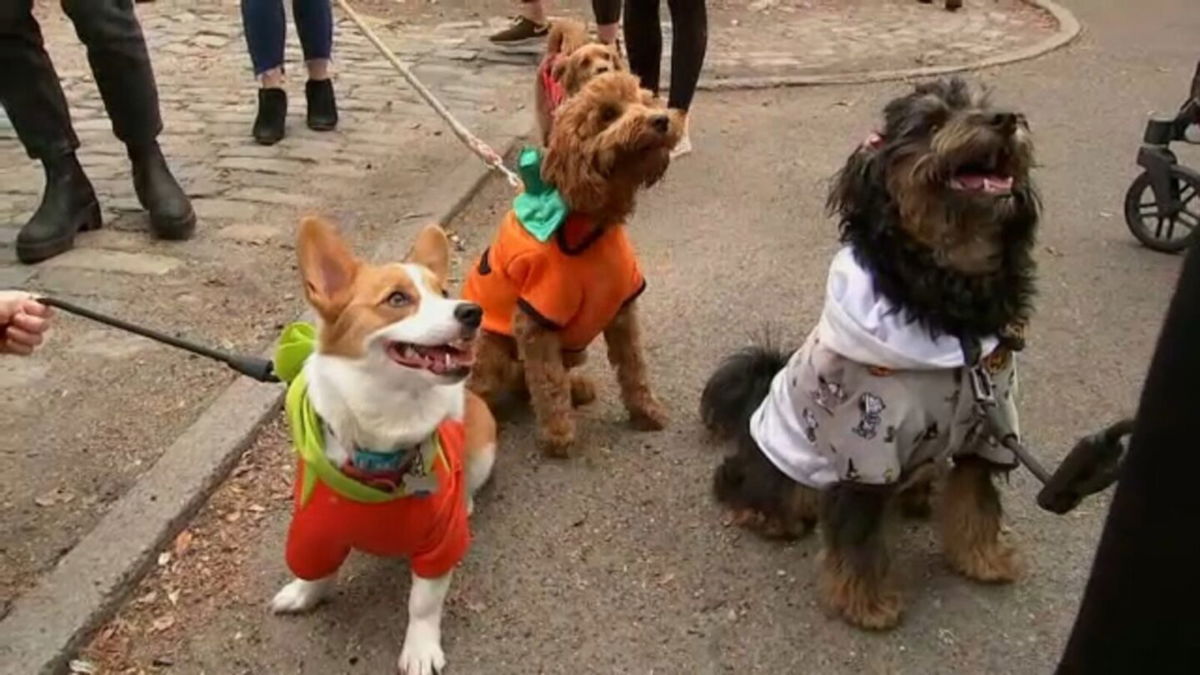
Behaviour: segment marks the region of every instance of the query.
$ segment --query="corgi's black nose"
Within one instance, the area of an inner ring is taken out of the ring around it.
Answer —
[[[478,305],[473,303],[465,302],[458,305],[454,311],[454,316],[460,323],[469,328],[477,328],[481,325],[483,314],[483,309]]]
[[[668,130],[670,121],[667,114],[655,114],[649,120],[652,127],[657,131],[661,133],[666,133]]]

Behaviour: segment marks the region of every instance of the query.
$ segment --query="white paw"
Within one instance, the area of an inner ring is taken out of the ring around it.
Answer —
[[[271,609],[275,614],[298,613],[310,610],[323,600],[332,586],[332,580],[307,581],[300,579],[296,579],[283,587],[274,597],[271,602]]]
[[[438,629],[415,624],[410,626],[403,646],[398,665],[399,671],[402,675],[434,675],[441,672],[445,668],[446,660],[440,642],[440,633]]]

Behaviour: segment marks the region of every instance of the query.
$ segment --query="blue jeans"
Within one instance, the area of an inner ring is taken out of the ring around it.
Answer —
[[[286,18],[282,0],[241,0],[242,19],[248,48],[256,77],[274,68],[283,68],[286,36]],[[293,16],[301,43],[305,61],[331,58],[333,27],[331,0],[292,0]]]

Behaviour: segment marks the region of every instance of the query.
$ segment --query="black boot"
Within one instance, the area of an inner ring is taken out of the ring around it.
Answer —
[[[338,121],[338,116],[334,91],[331,80],[308,80],[306,84],[307,114],[307,126],[311,129],[318,131],[328,131],[336,128]]]
[[[132,165],[134,186],[139,201],[149,214],[151,230],[159,238],[169,240],[182,240],[190,238],[195,231],[196,217],[188,198],[171,173],[157,143],[152,143],[146,146],[128,149]]]
[[[261,145],[272,145],[277,143],[285,136],[285,126],[287,110],[287,98],[286,93],[283,89],[273,88],[260,88],[258,92],[258,111],[253,128],[253,138]]]
[[[80,231],[98,229],[102,224],[101,213],[95,193],[75,155],[72,153],[43,161],[46,183],[41,203],[31,219],[19,232],[16,243],[17,258],[24,263],[31,264],[51,258],[72,248],[76,234]]]

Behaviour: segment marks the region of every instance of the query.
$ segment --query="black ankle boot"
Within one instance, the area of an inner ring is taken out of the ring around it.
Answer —
[[[258,110],[253,129],[253,138],[261,145],[272,145],[277,143],[284,137],[287,109],[287,98],[286,93],[283,89],[273,88],[260,88],[258,92]]]
[[[30,264],[42,261],[62,253],[72,248],[76,234],[80,231],[98,229],[102,224],[100,208],[93,189],[74,153],[43,160],[46,182],[41,204],[27,224],[19,232],[16,243],[17,258],[22,262]]]
[[[143,147],[129,147],[129,156],[132,164],[134,187],[139,201],[149,214],[151,230],[157,237],[167,240],[182,240],[190,238],[195,231],[196,217],[188,198],[171,173],[157,143],[152,143]]]
[[[318,131],[328,131],[336,128],[338,121],[338,115],[334,90],[330,79],[324,80],[308,80],[306,84],[307,116],[307,126],[311,129]]]

